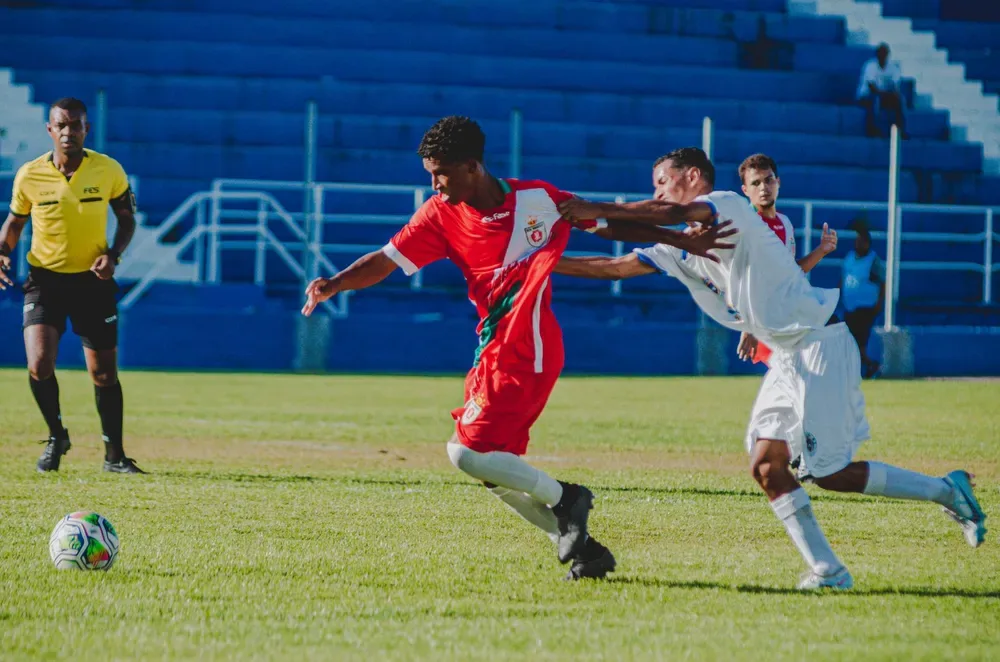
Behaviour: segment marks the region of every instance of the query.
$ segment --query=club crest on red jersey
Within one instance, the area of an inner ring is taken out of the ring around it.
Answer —
[[[461,424],[468,425],[474,422],[479,416],[485,403],[485,397],[480,394],[474,396],[466,403],[464,412],[461,420]]]
[[[537,248],[543,245],[547,237],[546,228],[545,224],[539,220],[536,216],[529,216],[527,220],[527,226],[524,230],[528,244],[533,248]]]

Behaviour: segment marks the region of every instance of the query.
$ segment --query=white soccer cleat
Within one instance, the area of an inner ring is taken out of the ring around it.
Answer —
[[[802,578],[796,588],[801,591],[815,591],[829,588],[835,590],[850,590],[853,586],[853,578],[846,567],[842,567],[831,574],[821,574],[813,570],[806,573]]]
[[[987,530],[985,526],[986,515],[974,495],[973,490],[972,476],[966,471],[958,470],[948,474],[944,479],[952,488],[954,500],[952,506],[943,508],[944,512],[962,527],[965,538],[969,545],[975,548],[983,543]]]

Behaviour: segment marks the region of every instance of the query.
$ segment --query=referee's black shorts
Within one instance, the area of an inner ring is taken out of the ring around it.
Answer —
[[[118,287],[114,280],[101,280],[93,272],[63,274],[31,266],[29,276],[23,287],[24,291],[23,326],[46,325],[55,327],[61,335],[66,329],[67,317],[71,321],[73,330],[81,338],[83,346],[96,350],[105,350],[117,347],[118,331],[118,317],[116,295]]]

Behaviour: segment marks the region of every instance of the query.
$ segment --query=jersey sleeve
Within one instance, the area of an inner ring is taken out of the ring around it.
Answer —
[[[26,193],[24,185],[25,173],[24,166],[17,173],[14,178],[10,205],[10,212],[17,216],[24,217],[29,216],[32,208],[32,204]]]
[[[652,246],[632,249],[638,259],[642,262],[656,269],[659,273],[677,278],[681,276],[683,256],[681,249],[664,244],[656,244]]]
[[[409,277],[425,266],[433,262],[447,257],[447,243],[443,234],[435,221],[435,215],[429,206],[433,203],[429,200],[414,215],[411,219],[390,241],[383,249],[384,254],[394,261]]]
[[[110,177],[111,181],[110,192],[110,199],[114,199],[119,198],[129,191],[130,186],[127,175],[123,167],[115,160],[111,159]]]

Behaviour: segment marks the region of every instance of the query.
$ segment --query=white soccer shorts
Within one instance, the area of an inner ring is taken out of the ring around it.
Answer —
[[[861,387],[860,356],[855,342],[844,322],[810,332],[793,350],[775,349],[753,408],[746,439],[747,449],[751,453],[758,439],[784,440],[788,443],[793,463],[801,478],[821,478],[838,472],[849,464],[861,443],[870,438],[870,430],[865,411],[865,402]]]

